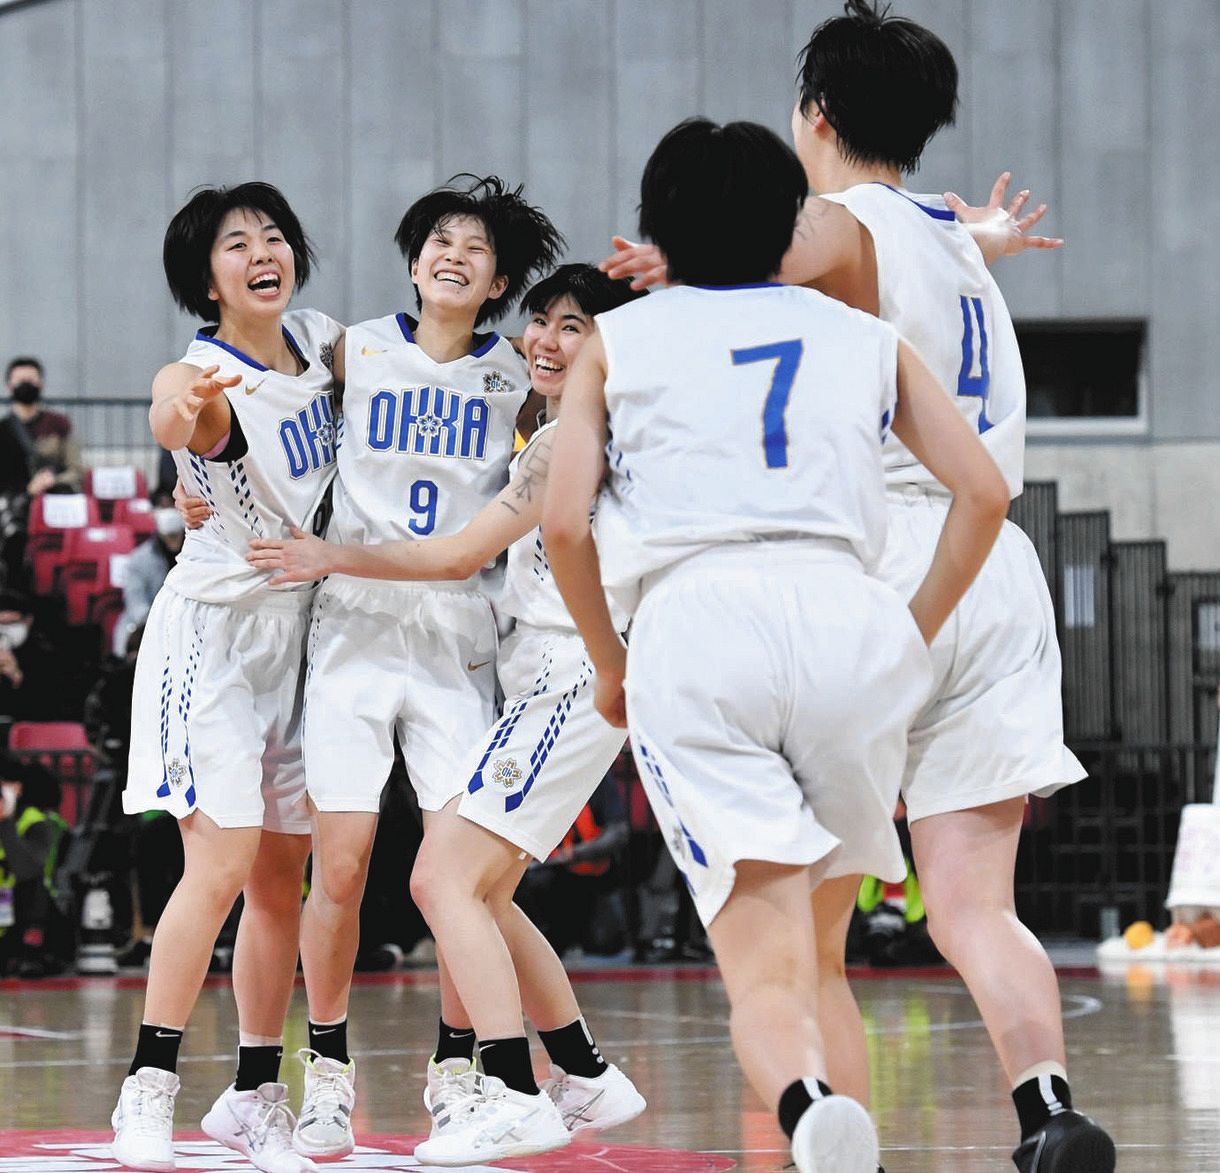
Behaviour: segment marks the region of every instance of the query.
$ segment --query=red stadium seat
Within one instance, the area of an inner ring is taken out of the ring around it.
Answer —
[[[31,504],[26,555],[32,571],[33,585],[37,594],[44,595],[51,592],[57,568],[64,564],[63,551],[66,532],[100,524],[97,500],[82,494],[45,494],[34,498]]]
[[[134,548],[135,542],[131,529],[126,526],[111,525],[90,527],[66,533],[63,553],[64,563],[60,570],[59,582],[67,603],[67,620],[71,625],[88,622],[91,599],[105,589],[121,585],[122,563]]]
[[[152,505],[146,498],[132,498],[134,499],[114,501],[112,524],[125,525],[131,528],[136,538],[137,544],[155,533],[155,525]]]
[[[80,811],[84,809],[96,769],[96,753],[89,743],[84,726],[73,722],[35,722],[19,721],[11,725],[8,750],[21,761],[39,763],[56,775],[63,788],[60,812],[67,822],[74,824]]]
[[[145,475],[140,469],[130,465],[101,467],[88,470],[85,477],[85,492],[98,500],[102,519],[108,521],[115,520],[114,514],[120,502],[132,499],[147,498],[147,485]]]

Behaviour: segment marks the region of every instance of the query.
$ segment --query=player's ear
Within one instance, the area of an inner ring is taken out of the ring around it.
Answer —
[[[409,265],[409,274],[412,282],[417,282],[417,276],[420,262],[420,258],[416,257]]]
[[[489,300],[498,299],[503,295],[508,286],[509,278],[504,275],[497,275],[491,284],[487,295]]]

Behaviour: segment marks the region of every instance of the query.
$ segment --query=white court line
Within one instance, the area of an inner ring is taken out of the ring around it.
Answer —
[[[600,1049],[645,1047],[649,1046],[677,1048],[729,1043],[731,1039],[728,1034],[713,1036],[673,1038],[612,1039],[598,1040]],[[127,1055],[103,1059],[68,1058],[56,1059],[29,1059],[0,1063],[0,1070],[20,1068],[66,1068],[99,1065],[117,1066],[130,1063]],[[1078,1004],[1073,1008],[1064,1010],[1062,1017],[1066,1020],[1090,1016],[1105,1008],[1101,1000],[1090,996],[1065,994],[1062,1000]],[[431,1047],[361,1049],[360,1058],[431,1056]],[[931,1033],[981,1029],[985,1026],[981,1019],[959,1022],[925,1024],[921,1030]],[[230,1052],[210,1055],[182,1055],[178,1063],[233,1062],[236,1054]],[[649,1012],[614,1011],[612,1015],[594,1012],[609,1017],[634,1017],[650,1021],[658,1016]],[[873,1029],[868,1033],[878,1035],[908,1033],[907,1024],[899,1024],[889,1028]],[[943,991],[969,996],[964,988],[944,987]],[[715,1020],[697,1020],[719,1025]],[[81,1036],[55,1036],[68,1038]]]
[[[0,1036],[11,1036],[42,1040],[78,1040],[83,1037],[83,1032],[70,1032],[56,1031],[11,1025],[0,1023]]]

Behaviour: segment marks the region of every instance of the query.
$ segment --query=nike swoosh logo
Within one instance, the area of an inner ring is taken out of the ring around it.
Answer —
[[[468,671],[473,672],[490,663],[490,660],[486,660],[481,662],[475,663],[468,660],[467,667]]]
[[[315,1028],[313,1032],[316,1035],[323,1035],[335,1032],[339,1027],[324,1028],[326,1029]]]
[[[361,355],[364,356],[369,357],[385,353],[386,352],[385,348],[372,348],[366,345],[361,348]]]
[[[244,388],[246,395],[251,395],[258,391],[266,381],[266,377],[253,387],[247,386]]]

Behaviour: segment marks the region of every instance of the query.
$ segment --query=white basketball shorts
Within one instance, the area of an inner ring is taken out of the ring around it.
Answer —
[[[702,922],[710,924],[731,892],[739,859],[807,866],[825,860],[825,877],[863,872],[898,881],[906,871],[894,824],[910,720],[926,699],[932,682],[927,651],[907,607],[892,589],[866,575],[854,555],[813,542],[787,541],[723,546],[692,556],[648,587],[633,624],[628,652],[627,698],[630,734],[640,776],[675,861],[688,880]]]
[[[308,641],[303,742],[309,796],[320,811],[376,811],[392,762],[395,731],[422,810],[437,811],[463,789],[462,758],[494,720],[497,632],[487,597],[477,591],[410,583],[366,583],[351,578],[331,577],[318,589]]]
[[[627,731],[610,726],[593,707],[594,672],[580,637],[567,631],[519,626],[501,646],[499,675],[505,698],[502,717],[483,736],[469,756],[462,773],[465,790],[458,813],[542,861],[560,843],[621,750]]]
[[[912,726],[903,788],[908,820],[978,807],[1028,794],[1047,795],[1086,776],[1086,772],[1064,744],[1060,658],[1052,602],[1036,552],[1022,529],[1007,521],[980,574],[930,647],[935,681],[933,695]],[[932,560],[949,504],[945,496],[912,486],[889,493],[887,544],[877,576],[909,600]]]
[[[310,833],[300,737],[304,647],[309,623],[310,592],[271,594],[252,607],[197,602],[165,586],[156,596],[148,617],[136,664],[128,777],[122,803],[127,814],[161,808],[181,819],[197,808],[221,827],[258,827],[291,834]]]

